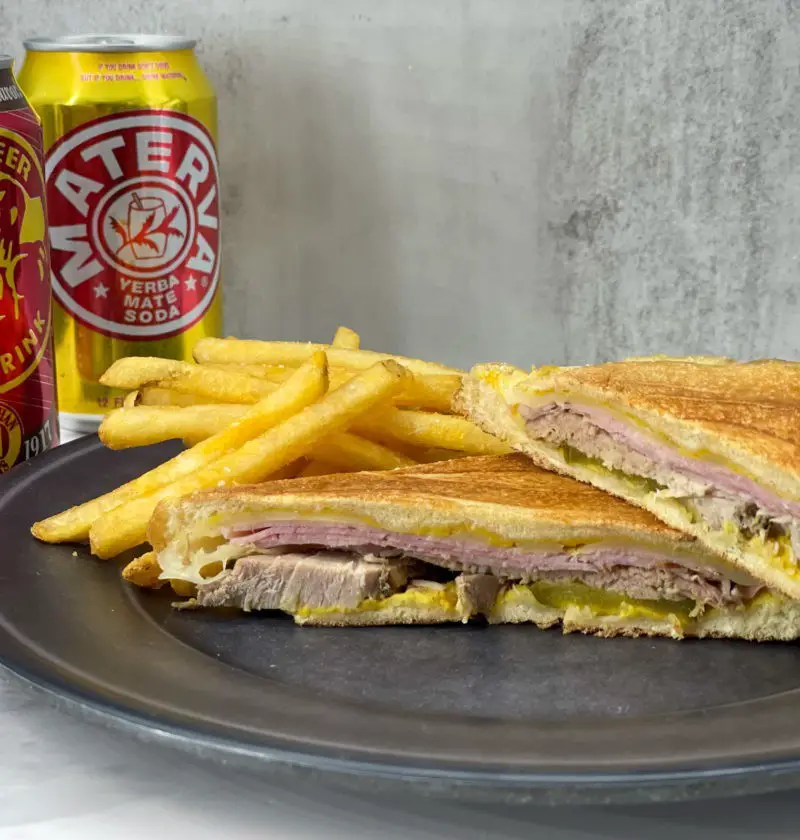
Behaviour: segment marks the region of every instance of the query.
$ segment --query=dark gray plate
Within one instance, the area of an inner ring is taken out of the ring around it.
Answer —
[[[170,445],[116,453],[103,449],[95,436],[70,444],[13,471],[0,482],[0,662],[87,715],[187,748],[246,765],[278,764],[376,780],[400,780],[463,796],[495,796],[510,800],[541,796],[572,799],[660,798],[787,786],[800,777],[800,645],[598,639],[541,631],[526,626],[353,629],[303,629],[280,617],[226,616],[171,611],[167,594],[141,592],[120,583],[118,563],[89,560],[85,548],[40,545],[29,536],[30,522],[118,485],[176,451]]]

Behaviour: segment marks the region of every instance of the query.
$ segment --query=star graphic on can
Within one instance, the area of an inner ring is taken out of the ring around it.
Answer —
[[[190,275],[189,277],[185,279],[184,284],[185,282],[185,287],[187,291],[194,291],[196,288],[196,284],[197,280],[194,275]]]
[[[106,298],[110,288],[101,282],[98,282],[93,288],[95,298]]]

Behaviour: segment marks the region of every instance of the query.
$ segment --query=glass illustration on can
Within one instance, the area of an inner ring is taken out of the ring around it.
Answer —
[[[0,473],[5,473],[16,464],[36,456],[59,443],[59,435],[52,348],[50,270],[45,203],[45,187],[41,125],[15,81],[10,57],[0,55]]]
[[[59,404],[64,428],[92,432],[107,411],[122,404],[124,394],[99,384],[100,375],[119,357],[149,355],[188,360],[196,340],[221,333],[219,185],[216,145],[216,97],[194,53],[194,40],[169,36],[111,35],[29,39],[19,82],[43,122],[51,251],[56,360],[59,379]]]

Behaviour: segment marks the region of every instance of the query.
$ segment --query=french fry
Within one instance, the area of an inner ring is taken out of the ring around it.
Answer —
[[[276,390],[275,384],[239,371],[221,370],[178,361],[147,357],[126,357],[116,361],[100,378],[101,384],[111,387],[132,390],[155,383],[160,387],[220,402],[235,403],[254,403]]]
[[[243,417],[251,407],[242,405],[224,404],[191,405],[184,408],[176,406],[139,406],[112,410],[103,420],[98,431],[99,436],[104,445],[113,450],[149,445],[171,439],[182,439],[197,442],[221,431]]]
[[[123,579],[130,583],[143,588],[158,589],[167,582],[160,579],[161,569],[158,563],[154,552],[149,551],[132,561],[124,567],[121,573]]]
[[[229,371],[245,373],[255,377],[273,382],[280,383],[286,381],[292,374],[296,368],[295,366],[260,364],[253,363],[251,364],[207,364],[202,367],[206,369],[216,369],[224,371]]]
[[[426,448],[430,447],[443,448],[470,454],[506,454],[512,450],[498,439],[484,432],[471,422],[461,417],[418,411],[386,407],[354,421],[351,430],[368,438],[390,445],[395,442]]]
[[[400,394],[392,400],[394,405],[400,407],[410,407],[443,413],[452,413],[452,400],[462,384],[462,376],[455,374],[420,375],[415,373],[412,383]]]
[[[135,390],[146,384],[170,378],[181,374],[194,366],[187,362],[153,357],[141,357],[136,356],[119,359],[113,363],[100,378],[100,383],[106,386],[128,390]]]
[[[159,382],[158,386],[182,394],[201,398],[206,405],[211,399],[220,403],[239,404],[244,403],[253,404],[277,390],[278,383],[255,377],[239,372],[207,371],[197,367],[190,374]]]
[[[341,471],[386,470],[415,465],[414,460],[382,445],[348,433],[340,433],[326,438],[311,450],[310,458],[332,465]]]
[[[509,451],[499,441],[483,433],[467,420],[434,413],[403,410],[382,410],[379,415],[362,418],[353,429],[366,439],[388,445],[397,457],[408,459],[408,464],[445,460],[470,454],[499,454]],[[138,446],[182,437],[187,446],[192,446],[217,433],[245,414],[248,406],[217,405],[213,406],[195,406],[176,410],[172,407],[143,407],[115,410],[108,415],[101,426],[101,438],[109,447],[118,449],[127,446]],[[388,469],[401,464],[377,466],[379,459],[368,461],[359,460],[362,469]],[[319,455],[322,460],[332,459]]]
[[[360,348],[360,337],[358,333],[344,326],[338,326],[332,342],[331,347],[344,349],[357,350]]]
[[[187,446],[194,446],[226,428],[233,422],[242,418],[254,406],[219,403],[192,405],[183,408],[166,405],[138,405],[133,408],[114,410],[108,414],[101,425],[104,443],[110,448],[119,449],[152,444],[167,440],[183,439]]]
[[[400,407],[409,407],[445,413],[450,413],[453,398],[462,384],[462,377],[458,374],[414,374],[406,389],[392,399],[393,404]],[[244,372],[249,375],[277,383],[285,381],[293,372],[293,368],[279,365],[257,364],[224,364],[215,363],[202,365],[206,368],[224,371]],[[331,388],[339,387],[355,375],[355,369],[336,368],[329,371]]]
[[[393,359],[414,373],[427,374],[464,374],[462,371],[426,361],[370,351],[329,348],[325,345],[296,342],[274,342],[233,339],[202,338],[198,341],[193,350],[194,359],[203,366],[210,363],[245,364],[249,363],[297,365],[317,350],[326,350],[331,367],[342,367],[354,370],[365,370],[381,360]]]
[[[207,399],[189,394],[184,394],[164,388],[153,386],[146,386],[132,393],[136,395],[134,404],[144,406],[185,406],[217,404],[217,400]]]
[[[415,373],[404,390],[391,400],[394,405],[400,407],[409,407],[445,413],[451,413],[452,400],[462,383],[462,377],[457,374],[419,374]],[[332,388],[338,387],[354,375],[352,370],[339,368],[331,371],[330,376],[330,383]]]
[[[284,386],[254,406],[240,419],[201,443],[128,483],[105,495],[34,524],[32,532],[35,537],[46,542],[62,542],[86,540],[94,523],[103,523],[109,513],[119,508],[123,510],[136,504],[138,500],[182,480],[191,482],[194,475],[200,474],[218,459],[285,420],[316,400],[325,392],[327,385],[327,367],[324,353],[317,353]],[[121,410],[135,412],[139,408]],[[276,469],[284,464],[277,464]]]
[[[141,395],[140,391],[136,390],[137,391],[133,391],[126,395],[123,402],[123,407],[128,408],[132,408],[136,406],[139,402]]]
[[[408,375],[404,368],[395,362],[390,360],[380,362],[293,416],[205,467],[164,486],[147,496],[136,499],[108,512],[93,523],[90,530],[90,544],[93,553],[102,558],[112,557],[145,541],[147,525],[157,504],[163,499],[179,497],[201,490],[261,481],[285,465],[304,455],[322,438],[343,430],[356,418],[369,411],[404,387]]]

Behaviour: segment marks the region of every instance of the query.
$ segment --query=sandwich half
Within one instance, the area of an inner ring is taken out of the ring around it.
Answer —
[[[594,488],[539,468],[521,454],[463,459],[385,472],[345,474],[281,481],[210,492],[160,503],[151,522],[149,536],[163,579],[190,582],[197,590],[185,607],[283,611],[302,624],[338,626],[464,622],[474,619],[495,623],[529,622],[544,628],[560,623],[564,629],[604,635],[705,636],[790,640],[800,635],[800,603],[787,599],[646,512]]]
[[[709,357],[676,358],[656,357],[595,366],[534,369],[530,374],[504,365],[482,365],[471,370],[456,403],[471,419],[541,465],[593,485],[650,511],[665,523],[698,539],[711,551],[770,586],[794,598],[800,598],[800,364],[773,360],[744,363]]]

